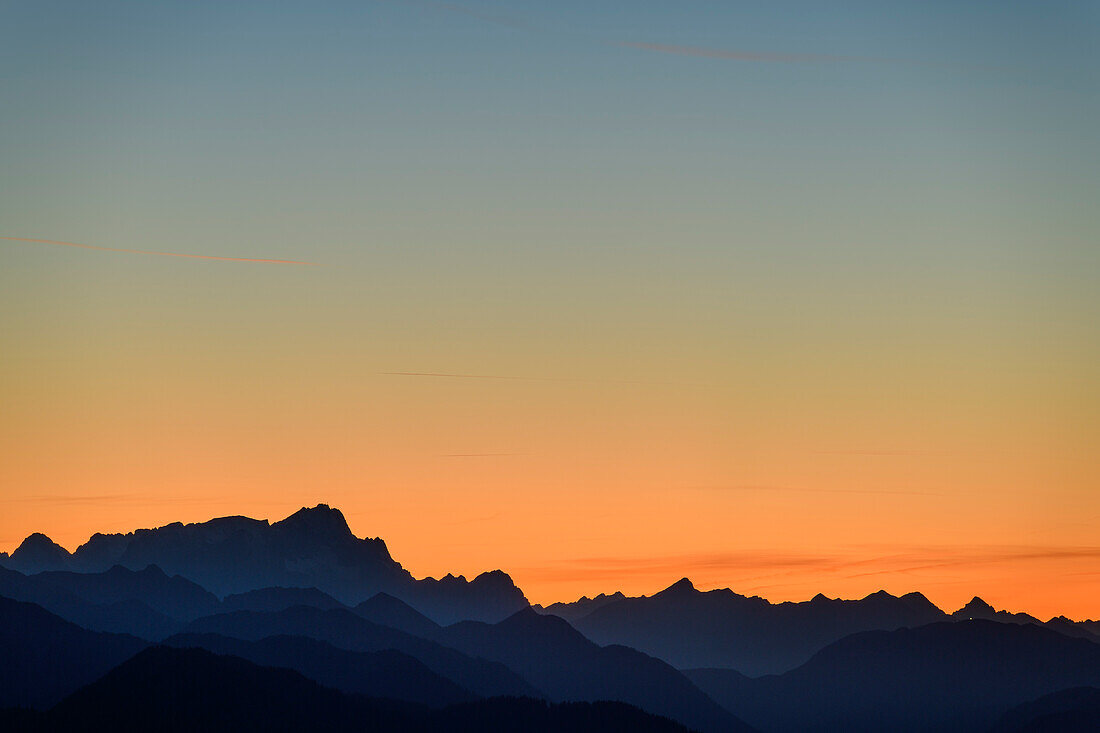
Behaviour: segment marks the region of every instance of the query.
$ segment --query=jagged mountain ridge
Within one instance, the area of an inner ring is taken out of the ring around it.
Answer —
[[[662,659],[679,668],[729,668],[751,676],[784,672],[800,665],[825,646],[854,633],[915,627],[941,621],[960,621],[977,618],[1005,623],[1042,625],[1066,635],[1100,641],[1088,624],[1057,617],[1044,624],[1033,616],[997,611],[978,597],[951,615],[946,613],[918,592],[897,597],[881,590],[857,600],[831,599],[820,593],[809,601],[772,603],[763,598],[742,596],[729,589],[698,591],[686,577],[652,596],[626,597],[621,594],[580,600],[573,604],[557,604],[538,611],[549,612],[553,609],[596,643],[626,645]]]
[[[383,539],[355,537],[340,511],[320,503],[274,523],[235,515],[187,525],[179,523],[122,534],[96,534],[71,554],[41,533],[31,534],[10,557],[0,554],[0,565],[39,577],[61,572],[91,574],[108,572],[116,566],[142,571],[152,566],[194,582],[233,603],[259,610],[264,602],[275,603],[267,609],[302,604],[332,607],[333,602],[352,607],[382,593],[401,600],[440,625],[466,620],[497,622],[528,605],[523,593],[502,570],[488,571],[470,580],[455,575],[417,580],[391,557]],[[780,672],[798,665],[823,646],[850,633],[917,625],[950,618],[917,592],[898,598],[882,591],[852,602],[818,596],[807,602],[772,604],[762,598],[742,596],[728,589],[700,593],[686,578],[655,595],[629,598],[618,592],[534,609],[564,617],[596,642],[629,645],[681,668],[723,666],[751,674]],[[13,597],[37,602],[92,629],[133,632],[148,638],[160,638],[178,629],[172,620],[196,615],[145,603],[142,596],[98,600],[91,600],[92,609],[76,609],[77,602],[9,593]],[[978,598],[949,616],[951,619],[984,618],[1013,623],[1043,623],[1034,617],[994,610]],[[1100,641],[1097,625],[1057,617],[1044,624],[1065,634]],[[244,595],[267,592],[266,601]]]
[[[402,599],[440,624],[468,619],[498,621],[529,604],[508,575],[498,570],[486,572],[468,581],[463,575],[417,580],[391,556],[382,538],[356,538],[339,510],[320,503],[274,523],[235,515],[192,524],[173,523],[162,527],[112,535],[96,534],[71,554],[41,533],[31,534],[10,557],[0,558],[0,565],[28,574],[55,571],[101,573],[117,565],[137,571],[154,564],[170,576],[179,575],[222,597],[273,587],[318,589],[350,607],[383,592]]]

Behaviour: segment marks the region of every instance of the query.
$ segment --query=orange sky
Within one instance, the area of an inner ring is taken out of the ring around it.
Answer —
[[[485,379],[387,375],[345,365],[338,381],[319,379],[294,355],[261,373],[212,379],[202,350],[185,357],[150,348],[125,375],[103,370],[88,385],[29,371],[5,422],[1,482],[9,487],[0,521],[0,546],[10,551],[30,531],[44,531],[71,550],[95,531],[117,531],[230,514],[279,519],[303,505],[325,502],[343,509],[356,534],[386,538],[392,555],[418,576],[506,569],[534,602],[546,603],[604,592],[651,593],[686,575],[701,588],[726,587],[775,600],[800,600],[818,593],[854,598],[881,588],[898,594],[918,589],[949,611],[978,594],[996,606],[1040,616],[1099,617],[1096,572],[1100,551],[1093,539],[1098,507],[1088,490],[1096,461],[1059,422],[1037,423],[1044,415],[1036,408],[1023,436],[1018,423],[998,424],[984,413],[980,421],[942,414],[946,401],[929,390],[927,403],[889,401],[884,411],[860,387],[848,396],[841,431],[832,405],[790,400],[757,404],[749,389],[737,393],[712,385],[649,381]],[[131,373],[168,374],[176,390],[154,379],[134,380]]]

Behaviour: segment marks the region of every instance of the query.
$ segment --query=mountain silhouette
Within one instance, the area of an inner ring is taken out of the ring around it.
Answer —
[[[687,728],[667,718],[646,713],[636,707],[611,701],[553,703],[527,698],[497,698],[489,700],[457,705],[432,715],[428,721],[428,729],[432,731],[514,733],[689,733]]]
[[[192,582],[178,576],[170,578],[154,565],[137,572],[117,566],[101,573],[77,573],[69,571],[47,571],[28,576],[16,571],[0,568],[0,596],[35,603],[58,615],[87,629],[131,634],[150,640],[160,639],[178,630],[187,619],[216,612],[221,606],[214,595]]]
[[[124,601],[102,604],[91,603],[64,588],[43,580],[39,575],[26,576],[16,571],[0,568],[0,596],[7,598],[36,604],[64,619],[89,630],[131,634],[147,639],[157,639],[172,633],[180,626],[181,622],[159,613],[141,601]]]
[[[293,588],[269,587],[226,596],[222,600],[220,610],[226,612],[242,610],[257,611],[278,611],[301,605],[324,609],[344,608],[344,605],[331,596],[316,588]]]
[[[71,558],[67,550],[55,543],[48,537],[41,533],[31,533],[5,561],[6,566],[25,574],[29,574],[53,570],[69,570]]]
[[[627,598],[621,591],[608,595],[602,593],[592,598],[584,596],[572,603],[557,602],[545,607],[539,604],[533,604],[532,608],[541,614],[554,615],[571,622],[589,614],[601,607]]]
[[[778,675],[750,678],[730,670],[714,669],[688,670],[685,674],[720,703],[763,731],[985,731],[1011,708],[1045,694],[1075,686],[1100,685],[1100,645],[1081,639],[1072,638],[1038,626],[970,620],[936,623],[917,628],[857,633],[826,647],[797,669]]]
[[[79,688],[93,681],[146,646],[146,642],[132,636],[89,631],[63,619],[34,604],[0,597],[0,707],[46,708]]]
[[[324,687],[292,670],[260,666],[238,657],[217,655],[203,649],[158,646],[144,650],[44,713],[21,710],[0,710],[0,728],[45,733],[140,733],[190,733],[195,730],[210,733],[356,733],[367,730],[377,733],[427,733],[437,731],[461,733],[593,733],[687,733],[683,726],[623,704],[613,702],[549,704],[541,700],[502,698],[465,703],[437,710],[407,703],[348,694]]]
[[[447,645],[468,653],[500,662],[519,673],[554,700],[611,700],[629,703],[649,712],[671,718],[699,731],[737,731],[750,729],[705,695],[678,671],[661,661],[626,647],[601,647],[586,638],[562,619],[526,609],[496,624],[466,621],[442,629],[433,637]]]
[[[195,620],[185,628],[184,633],[195,634],[211,633],[234,638],[255,641],[272,636],[302,636],[323,641],[345,650],[369,652],[391,649],[405,653],[421,662],[434,672],[480,696],[489,697],[506,695],[543,697],[542,693],[505,665],[484,659],[402,631],[370,622],[347,609],[326,610],[299,606],[277,612],[261,612],[241,611],[216,615]]]
[[[952,618],[962,620],[971,620],[978,619],[1022,624],[1029,623],[1038,625],[1043,623],[1037,618],[1024,613],[1013,613],[1006,611],[998,611],[982,599],[976,596],[961,608],[951,614]]]
[[[401,600],[385,593],[380,593],[350,609],[353,613],[371,622],[404,631],[417,636],[427,637],[439,630],[440,626]]]
[[[39,721],[38,726],[41,731],[229,731],[341,731],[369,729],[396,730],[416,707],[347,695],[320,685],[291,670],[259,666],[237,657],[215,655],[205,650],[155,647],[148,648],[62,701]]]
[[[1055,692],[1015,707],[1004,715],[989,733],[1094,733],[1100,729],[1100,687],[1080,687]]]
[[[1041,625],[1065,635],[1087,639],[1094,642],[1100,643],[1100,626],[1093,622],[1087,621],[1081,622],[1071,620],[1064,616],[1056,616]]]
[[[320,503],[274,523],[240,516],[225,517],[192,524],[175,523],[153,529],[142,529],[126,534],[96,534],[71,554],[40,533],[30,535],[10,557],[0,559],[0,564],[28,575],[54,569],[98,574],[118,565],[137,571],[155,564],[170,576],[180,575],[221,597],[267,588],[316,588],[348,606],[355,605],[383,591],[402,599],[440,624],[465,619],[496,621],[528,605],[526,598],[506,574],[498,570],[484,573],[469,581],[460,575],[417,580],[391,557],[382,538],[356,538],[339,510]]]
[[[151,565],[139,570],[133,570],[117,565],[101,573],[80,573],[68,571],[55,571],[45,572],[32,576],[34,580],[62,588],[93,604],[117,603],[123,601],[138,601],[164,615],[182,620],[188,620],[213,613],[220,609],[220,603],[217,597],[201,586],[179,575],[170,577],[157,566]]]
[[[492,623],[503,619],[521,609],[528,607],[528,600],[507,574],[497,569],[480,574],[469,582],[463,575],[456,576],[449,574],[440,579],[427,578],[402,588],[396,595],[440,624],[447,625],[463,620],[479,620]]]
[[[255,641],[247,641],[213,634],[181,634],[166,639],[163,645],[181,648],[202,648],[217,654],[236,656],[264,666],[292,669],[323,685],[345,692],[418,703],[438,707],[474,700],[476,696],[443,676],[437,674],[413,657],[392,649],[369,652],[357,652],[341,649],[325,642],[301,636],[274,636]]]
[[[651,597],[623,598],[603,604],[572,622],[579,631],[598,643],[629,646],[662,659],[679,668],[719,667],[736,669],[751,676],[786,671],[808,660],[812,654],[832,642],[859,631],[917,626],[948,618],[919,592],[898,598],[881,591],[855,601],[830,599],[820,594],[807,602],[773,604],[760,597],[745,597],[728,589],[700,592],[685,578]]]

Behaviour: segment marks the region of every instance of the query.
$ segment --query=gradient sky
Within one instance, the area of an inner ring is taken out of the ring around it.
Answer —
[[[395,557],[418,576],[506,569],[534,602],[603,592],[651,593],[688,574],[700,588],[727,587],[777,600],[919,590],[950,609],[979,594],[995,605],[1047,616],[1100,617],[1100,12],[1095,2],[734,2],[328,1],[263,3],[0,0],[0,238],[0,286],[0,550],[37,530],[73,549],[91,534],[234,514],[276,519],[320,500],[342,508],[357,534],[384,537]],[[305,260],[310,266],[233,260]]]

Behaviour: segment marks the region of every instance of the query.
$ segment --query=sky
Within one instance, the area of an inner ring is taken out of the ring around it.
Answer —
[[[534,603],[606,592],[653,593],[680,578],[782,601],[920,590],[950,611],[978,594],[998,608],[1100,619],[1100,55],[1100,7],[1089,1],[836,2],[365,0],[282,2],[0,0],[0,386],[0,551],[41,530],[71,550],[93,534],[236,514],[275,519],[321,501],[342,508],[357,535],[385,538],[393,556],[419,577],[506,569]]]

